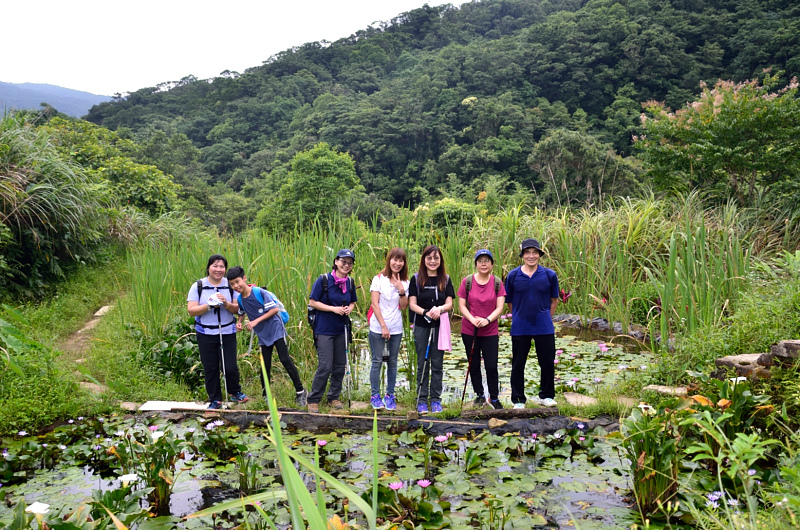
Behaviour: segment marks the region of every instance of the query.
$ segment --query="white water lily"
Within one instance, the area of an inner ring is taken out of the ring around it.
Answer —
[[[38,502],[34,502],[34,503],[27,507],[25,511],[29,513],[39,514],[37,515],[46,514],[49,510],[49,506],[50,505]]]
[[[123,487],[127,487],[130,482],[138,482],[139,478],[137,474],[133,473],[129,474],[127,474],[119,477],[119,480],[123,483]]]
[[[151,433],[152,440],[155,442],[156,441],[161,437],[165,434],[164,433],[160,431],[156,431]]]
[[[746,382],[747,381],[747,377],[738,377],[734,378],[730,378],[729,380],[735,384],[742,382]]]
[[[644,415],[651,415],[655,414],[655,409],[651,406],[647,404],[642,402],[638,406]]]

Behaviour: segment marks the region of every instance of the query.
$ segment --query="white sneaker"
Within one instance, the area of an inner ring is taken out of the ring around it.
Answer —
[[[555,399],[549,398],[545,398],[547,399],[542,400],[542,406],[547,407],[556,407],[557,403]]]
[[[537,396],[528,399],[529,402],[534,405],[542,405],[542,399]]]
[[[523,403],[515,403],[513,406],[514,409],[523,409],[525,408],[525,404]]]

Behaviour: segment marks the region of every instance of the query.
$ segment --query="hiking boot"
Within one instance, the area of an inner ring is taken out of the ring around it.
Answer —
[[[344,407],[343,403],[339,400],[335,399],[331,401],[330,400],[329,405],[333,408],[339,410],[343,409]]]
[[[307,408],[308,412],[313,413],[319,413],[319,404],[317,403],[307,403]]]
[[[308,393],[305,389],[302,390],[296,393],[296,404],[301,407],[302,407],[306,406]]]
[[[214,410],[221,409],[221,402],[219,401],[213,401],[209,403],[208,410]]]
[[[483,396],[478,396],[473,400],[473,405],[480,407],[484,405],[486,401],[485,397]]]
[[[542,400],[542,406],[547,407],[556,407],[557,403],[555,399],[550,398],[546,398]]]
[[[423,403],[419,403],[417,407],[417,412],[420,414],[426,414],[428,413],[428,409],[427,404]]]
[[[230,399],[235,402],[239,403],[243,403],[248,401],[249,400],[248,396],[243,393],[240,391],[233,394],[230,394]]]
[[[397,407],[396,402],[395,396],[392,394],[386,394],[383,400],[386,409],[389,410],[396,410]]]
[[[376,394],[371,396],[370,403],[375,410],[385,408],[385,405],[383,401],[380,397],[380,396]]]
[[[514,409],[522,409],[526,408],[524,403],[514,403],[513,408]]]
[[[431,404],[431,412],[434,413],[441,413],[443,410],[441,403],[441,402],[437,401],[433,401]]]
[[[490,401],[491,406],[495,409],[502,409],[504,408],[502,404],[498,399],[495,399]]]

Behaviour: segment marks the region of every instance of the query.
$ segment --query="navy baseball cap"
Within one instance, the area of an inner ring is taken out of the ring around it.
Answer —
[[[491,260],[493,264],[494,262],[494,258],[491,252],[487,249],[482,249],[477,251],[474,258],[474,262],[477,263],[477,260],[482,256],[488,256]]]
[[[337,259],[344,258],[350,258],[354,260],[355,262],[355,257],[353,251],[349,249],[342,249],[340,250],[339,250],[336,256]]]

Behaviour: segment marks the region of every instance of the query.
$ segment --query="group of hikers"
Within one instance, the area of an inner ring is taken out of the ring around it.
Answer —
[[[443,353],[451,349],[450,316],[456,296],[462,317],[461,334],[468,360],[469,373],[478,406],[486,403],[480,363],[483,358],[490,405],[500,410],[498,366],[499,319],[508,303],[512,317],[510,334],[512,339],[511,400],[514,408],[525,408],[524,369],[533,342],[541,372],[539,395],[533,401],[543,406],[555,406],[555,332],[553,322],[559,291],[557,274],[538,262],[545,253],[536,239],[525,239],[520,246],[521,265],[510,271],[504,282],[492,273],[495,258],[489,249],[478,250],[474,257],[475,273],[463,278],[456,294],[439,247],[431,244],[423,250],[418,271],[410,277],[407,256],[402,248],[392,248],[387,254],[384,268],[373,278],[370,286],[369,339],[372,360],[370,372],[371,404],[374,409],[397,409],[395,390],[398,356],[403,335],[402,311],[409,309],[417,357],[417,411],[421,414],[442,412]],[[339,249],[330,272],[318,276],[309,294],[309,310],[318,362],[309,393],[304,386],[288,351],[285,326],[286,312],[273,293],[249,283],[241,265],[228,269],[227,259],[218,253],[209,257],[205,277],[193,284],[187,296],[187,310],[194,318],[210,409],[221,409],[223,397],[220,381],[220,367],[225,380],[226,391],[233,402],[245,402],[249,398],[242,392],[237,364],[236,333],[243,330],[252,331],[258,339],[267,377],[270,378],[273,348],[295,387],[297,404],[317,413],[324,394],[330,408],[344,409],[340,397],[348,363],[348,346],[352,336],[349,316],[358,300],[352,274],[356,256],[351,249]],[[385,392],[381,396],[381,367],[387,365]]]

